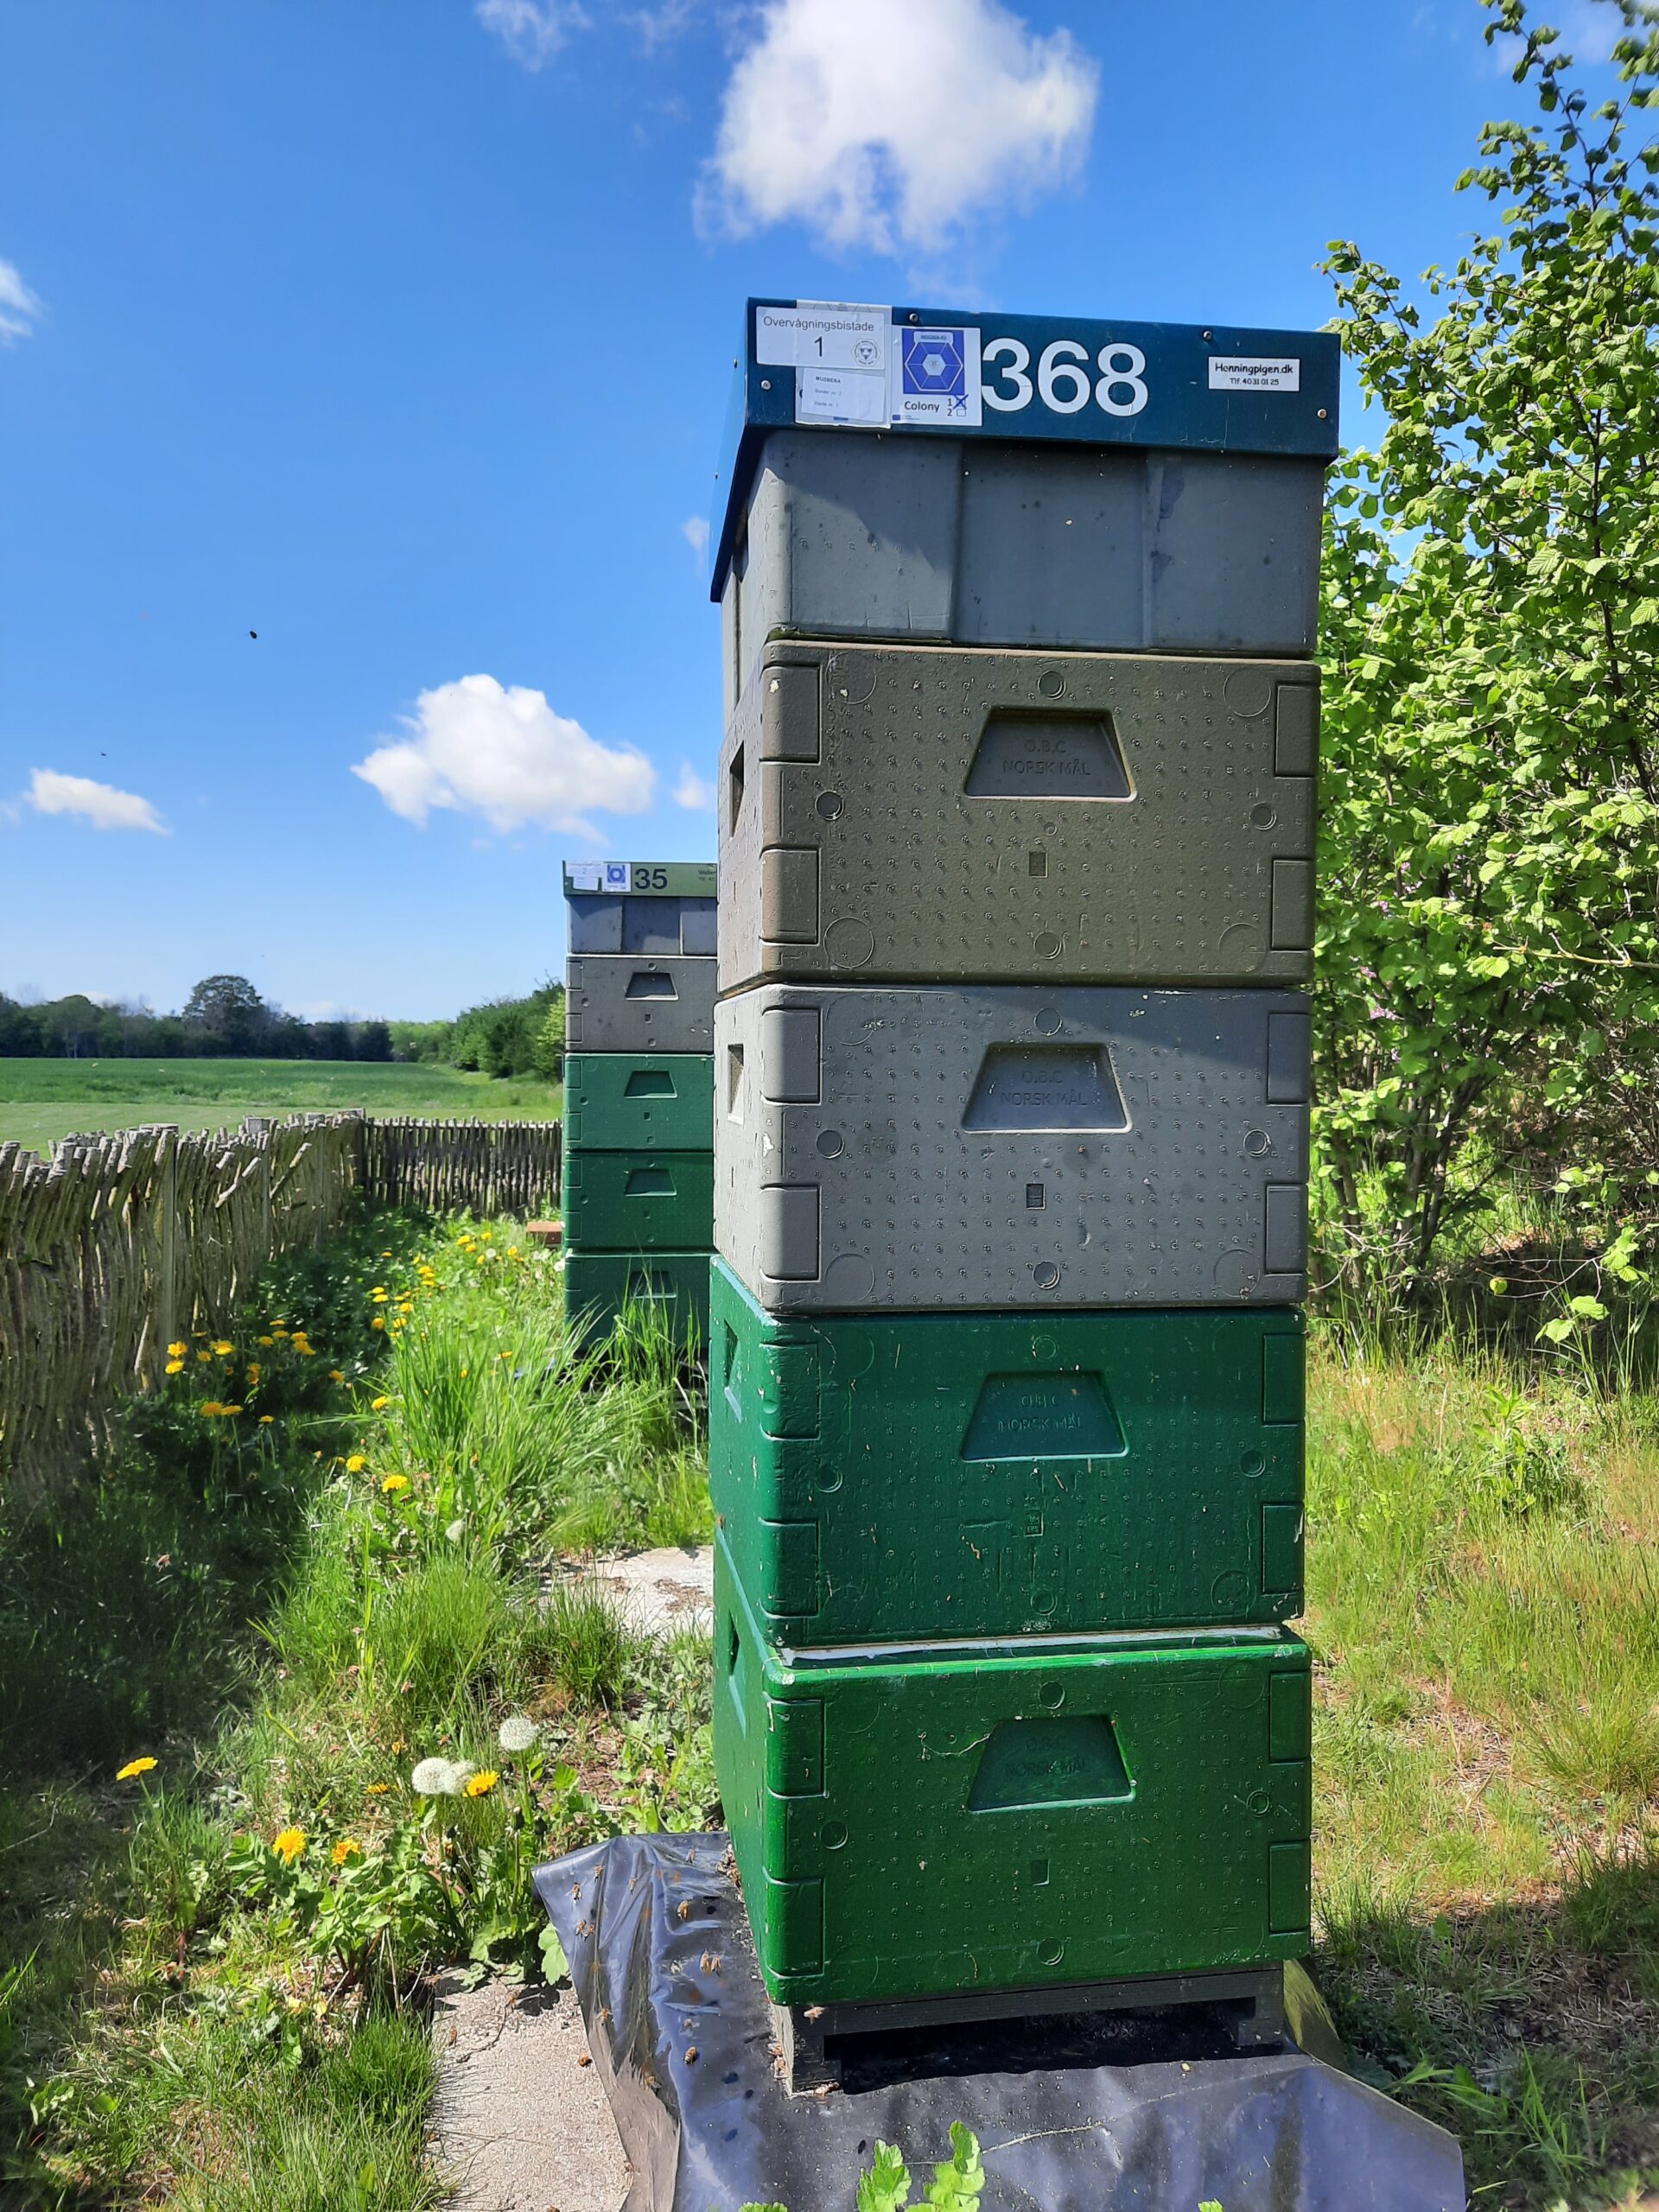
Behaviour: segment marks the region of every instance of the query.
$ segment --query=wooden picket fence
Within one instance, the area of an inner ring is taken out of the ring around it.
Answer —
[[[322,1243],[356,1198],[483,1215],[533,1211],[557,1200],[562,1135],[557,1124],[375,1120],[353,1114],[246,1122],[239,1131],[185,1135],[164,1127],[64,1140],[46,1160],[14,1144],[0,1144],[0,1492],[36,1494],[81,1460],[121,1398],[160,1379],[168,1343],[193,1330],[226,1325],[268,1260]]]

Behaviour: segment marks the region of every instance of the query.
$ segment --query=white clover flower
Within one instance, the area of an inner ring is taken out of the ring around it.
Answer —
[[[436,1757],[424,1759],[416,1764],[411,1775],[411,1785],[417,1793],[428,1796],[453,1796],[457,1794],[461,1784],[458,1768],[454,1762]]]
[[[498,1732],[501,1750],[510,1754],[522,1753],[531,1749],[539,1739],[540,1732],[537,1725],[525,1715],[512,1715],[503,1720]]]

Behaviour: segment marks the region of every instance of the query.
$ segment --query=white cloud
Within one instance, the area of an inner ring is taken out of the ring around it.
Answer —
[[[44,312],[42,303],[23,280],[15,264],[0,258],[0,346],[10,346],[34,334],[35,324]]]
[[[476,0],[474,13],[479,22],[499,37],[512,58],[530,72],[538,72],[566,44],[572,31],[590,28],[590,20],[577,0]]]
[[[834,248],[868,247],[882,253],[941,248],[977,213],[1020,206],[1075,174],[1090,140],[1098,91],[1099,65],[1063,29],[1040,36],[994,0],[767,0],[756,36],[737,61],[726,92],[718,142],[699,190],[699,220],[742,235],[786,220],[801,220]]]
[[[683,761],[679,779],[673,793],[674,803],[688,810],[713,812],[715,805],[715,790],[713,785],[698,775],[689,762]]]
[[[35,768],[22,802],[41,814],[81,817],[98,830],[138,830],[161,835],[169,834],[149,800],[87,778]]]
[[[646,757],[630,747],[609,748],[590,736],[579,723],[553,711],[543,692],[524,686],[504,687],[493,677],[480,673],[420,694],[414,715],[404,719],[409,735],[378,747],[352,772],[376,789],[391,811],[422,827],[434,808],[480,815],[501,834],[533,824],[591,837],[599,835],[584,817],[588,809],[619,814],[640,814],[652,804],[657,772]]]
[[[709,523],[706,518],[694,515],[681,524],[681,533],[691,549],[695,559],[700,565],[706,557],[710,537]]]
[[[1580,64],[1595,66],[1609,62],[1617,42],[1627,34],[1628,26],[1614,0],[1562,0],[1548,16],[1560,35],[1551,53],[1568,53]],[[1494,64],[1505,74],[1511,74],[1525,52],[1526,40],[1495,31],[1488,40]]]
[[[635,10],[631,18],[640,36],[641,42],[648,57],[686,31],[693,22],[698,8],[698,0],[658,0],[658,4]]]

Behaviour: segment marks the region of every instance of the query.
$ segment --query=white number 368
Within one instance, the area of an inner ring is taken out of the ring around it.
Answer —
[[[1091,382],[1088,350],[1073,340],[1059,339],[1045,346],[1037,366],[1035,388],[1047,409],[1062,415],[1076,415],[1093,400],[1105,413],[1116,417],[1133,416],[1147,406],[1146,357],[1141,348],[1122,340],[1103,346],[1092,365],[1100,374]],[[991,340],[983,348],[982,359],[988,373],[982,384],[984,404],[1000,412],[1018,412],[1029,405],[1033,395],[1030,350],[1020,341],[1007,336]]]

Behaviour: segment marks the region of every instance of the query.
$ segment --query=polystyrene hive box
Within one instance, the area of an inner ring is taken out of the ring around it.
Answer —
[[[564,1280],[566,1312],[578,1342],[585,1344],[610,1333],[619,1318],[630,1312],[649,1326],[661,1325],[675,1341],[696,1348],[707,1343],[709,1255],[705,1251],[623,1254],[572,1252],[566,1255]]]
[[[1296,664],[775,642],[728,728],[721,755],[721,990],[764,977],[1192,983],[1306,981],[1312,959],[1318,671]]]
[[[717,1015],[715,1239],[721,1255],[768,1312],[1291,1303],[1305,1296],[1309,1021],[1306,999],[1284,991],[1154,991],[1133,988],[766,984],[721,1001]]]
[[[763,1640],[722,1541],[716,1541],[714,1727],[716,1773],[765,1982],[775,2001],[807,2004],[889,2000],[1015,1989],[1062,1991],[1066,1984],[1239,1967],[1302,1956],[1309,1944],[1311,1697],[1306,1648],[1283,1633],[1041,1639],[776,1652]]]
[[[570,1150],[564,1154],[563,1183],[563,1230],[566,1250],[690,1251],[711,1243],[713,1162],[710,1152]]]
[[[580,955],[567,961],[567,1049],[573,1052],[664,1053],[708,1053],[712,1050],[716,962],[707,958],[664,956]]]
[[[765,438],[722,595],[728,706],[735,702],[766,641],[785,633],[993,645],[1308,657],[1315,649],[1325,461],[1306,456],[892,436],[838,429],[780,429]]]
[[[1300,1611],[1302,1593],[1304,1327],[1297,1313],[1274,1309],[776,1319],[766,1314],[718,1259],[710,1275],[709,1489],[721,1527],[766,1641],[791,1644],[1281,1622]]]
[[[563,1061],[565,1145],[575,1149],[618,1150],[658,1147],[678,1151],[709,1150],[713,1135],[713,1059],[711,1054],[572,1053]]]
[[[575,954],[659,954],[713,958],[715,953],[716,899],[706,897],[567,893],[566,900],[569,952]]]

